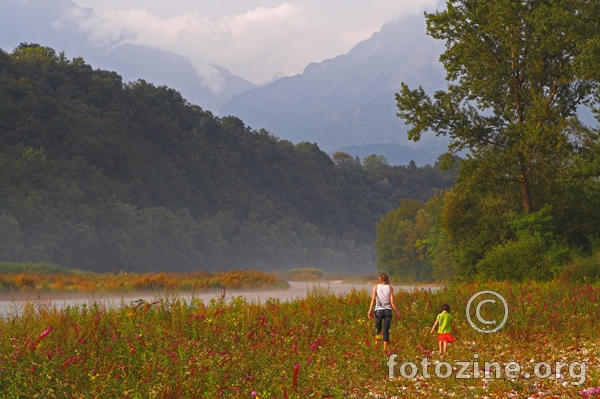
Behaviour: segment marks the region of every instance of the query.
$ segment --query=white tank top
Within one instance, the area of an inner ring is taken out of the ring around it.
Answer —
[[[387,284],[378,284],[377,286],[376,301],[376,305],[375,310],[386,309],[391,309],[390,298],[390,286]]]

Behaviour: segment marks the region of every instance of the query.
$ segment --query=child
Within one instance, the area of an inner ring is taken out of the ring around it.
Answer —
[[[454,342],[454,338],[451,332],[451,326],[452,316],[449,312],[450,309],[448,304],[444,304],[442,307],[442,312],[438,314],[435,322],[432,328],[430,333],[433,334],[435,327],[438,326],[438,331],[439,353],[441,355],[445,354],[448,344]]]
[[[383,349],[387,350],[389,343],[389,331],[392,318],[392,308],[395,311],[397,316],[399,316],[399,312],[395,305],[393,288],[389,284],[389,278],[387,274],[381,273],[378,279],[379,284],[373,286],[372,294],[372,298],[369,309],[368,314],[369,319],[371,319],[373,306],[376,302],[375,311],[377,335],[381,334],[383,326],[383,338],[384,344]]]

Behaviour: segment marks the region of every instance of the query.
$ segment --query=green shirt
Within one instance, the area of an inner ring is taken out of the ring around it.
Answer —
[[[449,313],[445,311],[441,312],[443,313],[438,314],[437,318],[438,324],[438,334],[449,333],[451,332],[451,325],[452,315]]]

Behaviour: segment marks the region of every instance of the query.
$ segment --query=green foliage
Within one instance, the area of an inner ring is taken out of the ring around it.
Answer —
[[[143,80],[124,84],[117,73],[93,69],[80,58],[69,60],[47,47],[24,43],[11,54],[0,52],[0,261],[23,262],[48,262],[71,268],[99,271],[122,269],[130,271],[172,271],[248,269],[280,270],[298,267],[319,267],[326,270],[353,273],[371,271],[374,266],[374,229],[379,218],[397,205],[401,197],[428,199],[434,188],[450,187],[455,175],[430,166],[412,170],[403,166],[389,167],[368,174],[357,159],[358,167],[337,164],[315,144],[283,141],[263,129],[255,132],[234,116],[219,118],[185,101],[177,91],[164,86],[157,87]]]
[[[292,276],[300,274],[312,274],[321,277],[324,275],[324,271],[322,269],[316,268],[296,268],[289,270],[288,273],[291,277]]]
[[[515,239],[495,246],[488,250],[476,266],[479,278],[484,280],[488,278],[500,281],[546,280],[552,278],[561,267],[569,260],[570,252],[568,248],[559,244],[556,240],[554,233],[554,224],[552,216],[550,216],[551,208],[547,206],[539,211],[527,214],[516,215],[509,224],[513,232]]]
[[[431,264],[424,259],[424,252],[419,242],[426,238],[434,223],[433,219],[425,210],[425,205],[418,200],[403,200],[400,207],[383,217],[377,227],[378,235],[376,243],[379,271],[394,275],[407,280],[424,281],[431,279]]]
[[[49,274],[69,274],[73,273],[73,270],[60,267],[56,265],[44,263],[26,263],[4,262],[0,262],[0,274],[11,273],[26,273]]]
[[[287,274],[290,280],[297,281],[311,281],[318,280],[324,276],[325,276],[325,272],[319,268],[295,268],[288,271]]]
[[[24,255],[23,250],[22,237],[18,222],[14,216],[10,215],[0,214],[0,259],[21,259]]]
[[[346,153],[342,152],[337,152],[332,155],[332,160],[337,167],[341,169],[351,169],[358,170],[361,168],[361,164],[360,160],[358,156],[354,157]]]
[[[543,240],[539,237],[532,236],[498,245],[487,251],[483,259],[477,265],[477,269],[482,280],[491,279],[497,281],[511,281],[538,280],[547,279],[552,276],[551,271],[551,265],[545,255],[545,246]]]
[[[571,260],[567,263],[564,266],[558,273],[558,279],[562,281],[573,281],[583,283],[599,282],[600,276],[600,250],[596,248],[590,255],[584,255],[575,253],[571,256]]]
[[[363,160],[363,168],[369,173],[377,173],[382,171],[387,168],[389,168],[389,164],[386,158],[382,155],[372,154],[368,156]]]
[[[450,282],[454,277],[458,268],[457,264],[451,255],[451,247],[444,230],[439,227],[439,223],[436,223],[430,230],[429,234],[425,240],[423,240],[421,245],[426,245],[427,249],[427,260],[432,264],[432,275],[435,281],[442,282]]]
[[[445,198],[449,196],[447,192],[437,192],[425,203],[413,200],[404,200],[400,207],[384,216],[378,225],[377,230],[376,250],[379,257],[378,264],[380,271],[394,275],[405,280],[428,281],[432,280],[449,282],[455,275],[458,267],[452,255],[450,243],[442,224],[441,219]]]

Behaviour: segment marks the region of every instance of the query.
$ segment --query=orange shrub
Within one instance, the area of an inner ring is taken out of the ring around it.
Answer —
[[[34,277],[30,275],[21,273],[17,276],[16,277],[14,281],[16,286],[21,290],[23,291],[32,289],[35,287],[36,281]]]
[[[143,275],[132,282],[132,286],[137,289],[142,290],[150,290],[167,288],[172,289],[177,287],[177,282],[175,279],[164,273],[157,274],[153,274]]]
[[[177,287],[177,283],[175,279],[171,277],[164,273],[160,273],[151,277],[151,285],[153,289],[166,288],[172,289]]]
[[[66,287],[65,282],[62,280],[58,280],[52,284],[51,283],[51,288],[55,291],[59,292],[61,291],[65,291]]]
[[[12,286],[21,290],[45,290],[57,292],[114,292],[134,290],[146,291],[161,289],[177,289],[185,291],[196,290],[204,290],[208,288],[248,288],[253,287],[260,288],[272,285],[276,286],[282,282],[273,275],[261,271],[249,270],[233,270],[226,272],[212,274],[208,272],[141,274],[134,273],[104,274],[100,273],[64,274],[30,273],[14,274],[0,274],[0,289],[6,289]]]

